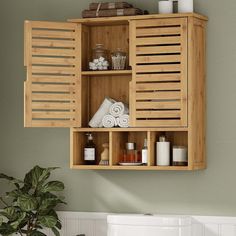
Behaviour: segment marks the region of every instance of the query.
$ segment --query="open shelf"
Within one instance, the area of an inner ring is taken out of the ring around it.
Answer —
[[[160,135],[165,134],[168,140],[171,144],[171,151],[173,146],[178,145],[186,146],[188,149],[188,133],[187,128],[162,128],[164,129],[158,128],[115,128],[111,129],[99,128],[94,129],[92,128],[75,128],[71,130],[71,169],[98,170],[162,170],[171,171],[180,170],[184,171],[193,169],[189,161],[188,166],[156,166],[156,143]],[[119,163],[122,159],[123,149],[124,151],[126,142],[132,142],[136,143],[137,151],[141,151],[143,144],[145,138],[147,138],[148,144],[148,165],[132,166],[120,166]],[[90,131],[94,137],[94,142],[96,147],[97,165],[84,165],[83,156],[83,152],[86,141],[86,135]],[[104,143],[109,143],[109,165],[105,166],[99,165],[100,157],[103,150],[102,145]],[[172,163],[172,152],[171,154],[171,165]]]
[[[103,71],[82,71],[82,75],[96,76],[111,75],[130,75],[132,74],[132,70],[107,70]]]

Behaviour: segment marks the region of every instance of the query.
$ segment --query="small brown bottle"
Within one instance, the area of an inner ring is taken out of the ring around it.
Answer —
[[[93,141],[93,137],[91,133],[86,134],[88,137],[87,142],[84,148],[84,164],[87,165],[96,165],[96,147]]]

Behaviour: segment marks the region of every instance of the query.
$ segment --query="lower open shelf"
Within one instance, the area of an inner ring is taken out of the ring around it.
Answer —
[[[70,166],[72,169],[87,170],[150,170],[183,171],[206,168],[203,164],[197,165],[194,166],[194,150],[189,148],[189,133],[188,128],[121,128],[123,129],[117,128],[108,129],[102,128],[75,128],[71,130],[71,159]],[[173,146],[183,146],[187,148],[188,163],[187,166],[174,166],[172,160],[172,151],[170,157],[171,162],[170,166],[157,166],[156,161],[156,143],[158,140],[159,136],[164,134],[171,145],[170,148],[171,151]],[[127,166],[121,166],[120,164],[125,146],[126,142],[132,142],[136,143],[136,149],[141,152],[145,137],[147,140],[147,144],[148,156],[147,165]],[[86,165],[84,159],[84,148],[87,140],[86,133],[93,133],[94,141],[96,148],[96,165]],[[99,165],[101,154],[103,150],[102,144],[109,143],[109,165]]]

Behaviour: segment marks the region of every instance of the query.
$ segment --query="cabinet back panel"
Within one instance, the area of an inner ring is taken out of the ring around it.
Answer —
[[[105,49],[109,50],[110,53],[116,51],[118,47],[119,48],[123,51],[125,51],[128,56],[129,48],[129,29],[128,25],[123,24],[125,25],[116,25],[94,26],[82,26],[83,30],[82,43],[82,53],[87,53],[87,57],[82,55],[82,69],[84,70],[88,70],[88,64],[92,59],[92,49],[94,49],[97,43],[98,44],[103,44]]]
[[[89,118],[90,120],[94,114],[95,114],[105,98],[106,97],[110,97],[116,100],[117,101],[121,101],[127,104],[129,103],[129,81],[131,80],[131,76],[127,75],[123,75],[121,76],[91,76],[89,79],[89,90],[88,97],[90,98],[82,102],[87,103],[88,103],[89,107]],[[86,127],[88,126],[89,119],[88,121],[83,125]]]

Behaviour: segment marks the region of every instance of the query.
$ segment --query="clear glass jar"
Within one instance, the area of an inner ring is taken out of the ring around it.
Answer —
[[[108,70],[109,66],[108,57],[108,50],[105,49],[103,44],[96,44],[96,47],[93,49],[92,54],[92,60],[89,64],[89,69],[92,70]]]
[[[113,52],[111,56],[112,60],[112,69],[115,70],[122,70],[126,69],[126,59],[127,57],[125,52],[124,52],[119,48],[118,47],[117,51]]]

